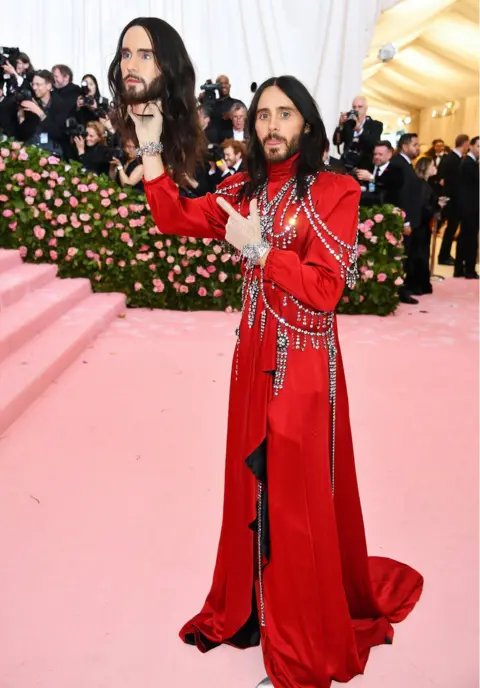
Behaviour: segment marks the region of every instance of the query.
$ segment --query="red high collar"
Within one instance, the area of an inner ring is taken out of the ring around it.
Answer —
[[[267,164],[267,174],[269,182],[286,181],[296,175],[299,153],[295,153],[293,156],[281,162]]]

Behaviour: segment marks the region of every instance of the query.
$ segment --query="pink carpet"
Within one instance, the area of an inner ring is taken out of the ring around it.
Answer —
[[[229,368],[238,314],[130,311],[125,319],[119,319],[76,362],[0,439],[0,688],[252,688],[264,673],[259,649],[242,652],[222,647],[204,656],[176,639],[179,626],[200,608],[210,584],[220,524]],[[435,286],[435,295],[422,298],[421,307],[402,307],[395,318],[341,317],[340,330],[347,372],[358,469],[370,551],[404,560],[425,574],[424,597],[410,618],[398,628],[393,646],[374,649],[365,675],[350,685],[377,688],[474,688],[478,687],[478,390],[477,283],[451,279]]]

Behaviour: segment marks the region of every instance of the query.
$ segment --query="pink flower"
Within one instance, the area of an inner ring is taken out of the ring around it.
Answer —
[[[121,241],[125,243],[128,243],[130,240],[130,236],[128,232],[123,232],[120,237]]]
[[[123,192],[122,192],[118,194],[118,200],[125,200],[123,199],[127,198],[127,194]]]
[[[2,214],[4,218],[5,217],[8,218],[13,216],[14,215],[13,211],[9,209],[5,209]]]
[[[36,182],[40,181],[41,177],[42,176],[38,173],[33,173],[32,175],[32,179],[35,183]]]
[[[159,279],[155,279],[153,280],[154,288],[154,292],[161,293],[164,291],[165,287],[164,283]]]
[[[200,287],[198,291],[198,295],[202,297],[205,297],[207,295],[207,291],[205,287]]]
[[[52,238],[48,241],[48,245],[51,246],[55,247],[57,244],[57,240],[56,238]]]
[[[359,298],[360,303],[364,301],[364,296],[362,295],[360,295]]]
[[[17,222],[16,221],[9,224],[9,228],[13,231],[16,231],[17,226]]]
[[[42,240],[45,237],[46,231],[45,229],[38,225],[36,225],[33,230],[35,236],[38,240]]]
[[[225,309],[225,312],[228,313],[232,313],[233,311],[232,307],[231,306],[227,306]]]
[[[58,256],[58,253],[56,252],[57,251],[51,250],[49,254],[52,261],[53,260],[57,260]]]
[[[379,273],[377,276],[377,281],[379,282],[383,282],[387,279],[387,275],[384,273]]]
[[[186,277],[185,281],[187,284],[191,284],[195,282],[196,281],[196,277],[194,275],[190,275]]]
[[[113,264],[113,258],[109,257],[106,260],[106,264],[109,265]]]
[[[42,167],[44,167],[46,164],[47,166],[48,160],[44,157],[42,157],[39,161],[39,165]]]
[[[100,196],[104,198],[108,198],[108,194],[109,195],[107,190],[102,189],[100,192]]]
[[[366,270],[364,274],[365,274],[366,279],[371,279],[374,277],[374,273],[373,270],[369,269],[367,270]]]
[[[110,222],[107,222],[105,226],[106,226],[107,229],[113,228],[114,224],[112,221],[108,221]]]
[[[185,255],[186,254],[186,250],[185,246],[180,246],[178,249],[178,253],[181,255]]]
[[[376,214],[373,219],[377,223],[383,222],[384,218],[383,214]]]
[[[27,204],[27,205],[31,205],[30,206],[34,204],[35,200],[34,198],[29,196],[29,197],[26,198],[25,201]]]
[[[91,232],[92,231],[92,227],[89,225],[84,225],[84,233],[87,234]]]
[[[98,190],[98,185],[95,183],[90,183],[88,186],[88,188],[89,190],[94,192]]]
[[[404,282],[404,281],[400,276],[396,278],[394,284],[397,286],[401,286]]]
[[[78,184],[78,188],[77,186],[79,192],[84,193],[88,192],[88,186],[84,184]]]
[[[346,303],[350,302],[349,301],[349,297],[348,296],[344,296],[343,298],[343,302]]]
[[[66,215],[64,214],[60,214],[57,219],[58,223],[63,225],[68,223],[68,219]]]
[[[107,238],[109,235],[108,231],[103,229],[101,233],[104,238]]]
[[[223,295],[223,291],[219,289],[215,289],[217,290],[214,290],[213,295],[214,298],[218,298],[222,296]]]
[[[211,244],[212,240],[213,239],[208,238],[204,238],[203,240],[203,244],[206,246],[209,246]]]
[[[6,148],[2,148],[0,151],[1,156],[5,158],[9,157],[10,153],[10,151]]]
[[[207,268],[207,272],[211,274],[215,273],[216,271],[216,267],[212,265],[209,265]]]
[[[78,253],[78,249],[75,247],[69,247],[67,253],[67,255],[71,258],[72,258]]]
[[[101,218],[101,217],[100,213],[96,212],[93,216],[95,220],[100,220]]]
[[[22,148],[22,144],[20,142],[14,141],[13,143],[12,141],[11,148],[14,150],[19,150]]]
[[[364,234],[365,238],[370,239],[373,235],[374,234],[370,231],[366,231]]]
[[[24,161],[28,160],[29,157],[27,152],[25,151],[27,150],[21,150],[18,157],[20,159],[18,160]]]
[[[364,226],[367,230],[372,228],[374,226],[374,222],[370,219],[368,219],[364,222]]]
[[[154,235],[161,234],[160,230],[155,226],[150,228],[149,228],[148,232],[150,235]]]
[[[79,219],[83,222],[88,222],[90,219],[90,215],[86,213],[83,213],[79,215]]]
[[[34,254],[35,258],[38,258],[42,256],[43,255],[43,251],[41,249],[37,249]]]
[[[19,248],[19,252],[21,257],[24,258],[26,257],[28,251],[27,247],[23,246],[20,246]]]
[[[179,290],[181,294],[182,293],[188,293],[189,289],[187,286],[183,285],[181,285]]]
[[[54,200],[54,206],[57,207],[61,207],[63,203],[63,201],[59,198],[58,198]]]
[[[177,275],[181,273],[181,269],[179,265],[175,265],[173,269],[174,273],[177,274]]]
[[[402,209],[401,214],[402,218],[404,219],[406,218],[406,214]]]
[[[0,202],[5,202],[9,200],[7,195],[1,194],[0,197]]]
[[[6,167],[2,159],[0,159],[0,171],[4,172],[3,171],[7,168]]]
[[[158,241],[153,245],[158,249],[162,249],[163,247],[163,243],[162,241]]]
[[[143,285],[139,282],[135,282],[134,287],[135,291],[139,291],[139,290],[143,289]]]
[[[378,240],[378,237],[374,235],[370,238],[370,242],[374,244],[376,244]]]
[[[215,245],[213,248],[214,253],[218,255],[219,254],[222,252],[222,247],[218,245]]]
[[[172,240],[168,239],[165,241],[165,245],[168,247],[170,247],[172,242],[170,241]]]
[[[106,198],[104,198],[101,200],[101,204],[103,207],[107,207],[111,205],[111,203],[110,199]]]
[[[357,250],[357,255],[358,257],[366,253],[367,251],[367,247],[361,244],[359,244]]]
[[[54,171],[51,171],[49,176],[50,176],[51,179],[57,180],[59,177],[58,172]]]
[[[128,210],[125,206],[121,206],[118,210],[118,214],[123,218],[125,218],[129,215]]]
[[[224,263],[228,262],[230,260],[231,256],[232,255],[228,253],[221,255],[221,262]]]
[[[174,275],[173,271],[170,271],[167,278],[169,281],[173,283],[174,281]]]
[[[58,158],[53,155],[52,155],[48,157],[48,163],[54,165],[54,164],[58,164],[60,162]]]
[[[216,261],[216,255],[214,254],[208,254],[207,257],[207,261],[211,263],[212,263]]]
[[[79,204],[78,200],[76,197],[72,196],[70,196],[69,201],[71,207],[76,208]]]
[[[120,268],[124,268],[126,266],[126,262],[124,260],[120,260],[118,263],[118,265]]]
[[[159,251],[158,256],[163,259],[165,258],[166,254],[167,253],[163,250],[161,251]]]
[[[222,272],[220,272],[218,276],[218,278],[221,283],[225,282],[228,276],[226,273]]]
[[[167,260],[167,263],[172,264],[176,261],[175,260],[173,256],[168,256],[166,260]]]

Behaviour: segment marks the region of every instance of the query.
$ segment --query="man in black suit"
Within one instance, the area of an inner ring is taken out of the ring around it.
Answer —
[[[330,155],[330,145],[327,139],[323,160],[324,164],[327,170],[338,173],[345,174],[346,170],[340,159]]]
[[[451,255],[451,249],[454,238],[460,219],[460,189],[459,170],[461,161],[468,151],[469,147],[469,136],[462,134],[456,137],[454,150],[442,157],[441,163],[437,173],[437,179],[442,189],[442,195],[446,196],[450,199],[445,209],[445,216],[447,220],[447,224],[441,246],[438,259],[438,263],[442,265],[454,265],[454,260]]]
[[[454,275],[458,277],[463,276],[468,279],[478,279],[479,276],[475,269],[478,249],[479,215],[479,137],[475,136],[470,142],[470,150],[460,164],[459,171],[459,184],[460,234],[458,239]]]
[[[402,182],[398,192],[396,205],[405,211],[406,216],[404,223],[404,245],[406,257],[404,263],[405,283],[399,290],[399,298],[403,303],[416,304],[418,300],[414,299],[409,288],[412,270],[411,252],[412,236],[419,228],[421,223],[421,183],[414,170],[412,161],[419,155],[419,144],[417,134],[409,133],[401,136],[398,143],[398,154],[392,157],[391,166],[400,170],[402,177]]]
[[[393,148],[389,140],[377,142],[374,149],[373,156],[373,164],[367,169],[356,169],[356,176],[359,181],[362,188],[361,204],[369,206],[386,203],[396,205],[398,205],[398,201],[399,191],[403,182],[403,176],[402,171],[398,166],[390,165],[393,154]]]
[[[348,172],[353,172],[354,168],[367,169],[371,165],[374,147],[376,143],[380,140],[383,129],[383,123],[372,119],[367,115],[368,103],[365,97],[357,96],[352,103],[352,114],[341,113],[339,124],[334,133],[333,142],[338,148],[343,143],[342,161]]]
[[[223,159],[211,164],[211,168],[209,173],[211,189],[213,192],[217,185],[229,177],[245,169],[246,146],[242,142],[231,139],[222,142],[221,147],[223,150]]]
[[[232,124],[229,115],[235,103],[239,103],[245,107],[244,103],[238,99],[232,98],[230,94],[231,86],[228,76],[224,75],[219,75],[216,80],[219,85],[219,98],[212,102],[211,106],[212,112],[212,123],[219,135],[220,142],[224,140],[228,135]]]

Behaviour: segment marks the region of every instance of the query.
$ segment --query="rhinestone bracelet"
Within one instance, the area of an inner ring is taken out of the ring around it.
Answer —
[[[136,149],[136,157],[147,156],[154,156],[161,153],[163,151],[163,147],[162,143],[149,142],[149,143],[142,146]]]
[[[257,264],[264,254],[270,247],[270,244],[263,240],[259,242],[254,244],[247,244],[243,246],[241,253],[242,257],[246,258],[249,266],[252,266]]]

